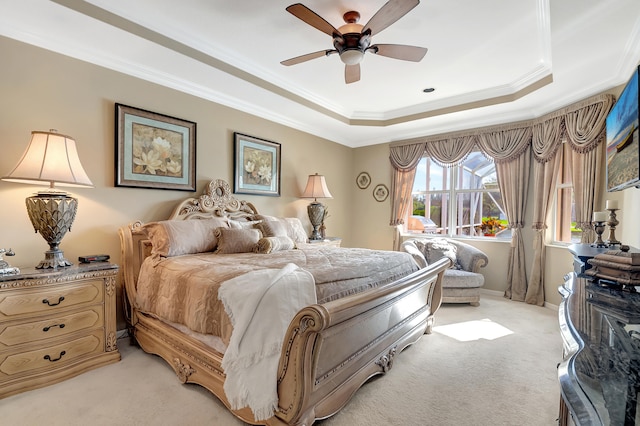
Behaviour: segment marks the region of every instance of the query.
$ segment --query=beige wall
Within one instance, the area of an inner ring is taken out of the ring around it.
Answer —
[[[381,183],[391,190],[391,169],[389,161],[389,148],[388,143],[355,149],[354,165],[351,171],[354,190],[353,200],[351,213],[352,231],[353,238],[358,246],[376,249],[393,250],[393,228],[389,226],[390,216],[390,203],[389,198],[383,202],[378,202],[373,196],[373,189]],[[366,189],[361,189],[356,186],[356,176],[362,172],[367,172],[371,178],[371,183]]]
[[[281,197],[239,196],[252,202],[263,213],[300,217],[310,230],[306,207],[309,201],[298,198],[304,188],[308,174],[323,173],[334,198],[325,201],[331,212],[326,224],[328,234],[342,237],[345,246],[355,245],[351,235],[350,219],[352,193],[355,183],[352,168],[354,153],[350,148],[207,101],[109,70],[5,38],[0,37],[0,49],[3,59],[0,69],[0,135],[2,154],[0,158],[0,176],[8,174],[17,163],[29,141],[31,131],[55,129],[76,139],[81,160],[96,188],[72,189],[79,202],[79,210],[71,231],[60,244],[67,258],[75,262],[79,255],[108,253],[114,263],[120,263],[120,249],[117,228],[135,220],[150,221],[166,218],[179,200],[199,194],[190,192],[114,187],[114,106],[116,102],[197,122],[197,192],[201,192],[208,181],[218,178],[233,182],[233,132],[237,131],[280,143],[282,152],[282,178]],[[2,201],[0,212],[0,247],[13,248],[17,255],[6,259],[13,265],[21,267],[34,266],[43,258],[48,246],[42,237],[34,232],[25,209],[25,198],[41,187],[0,181],[0,194]]]

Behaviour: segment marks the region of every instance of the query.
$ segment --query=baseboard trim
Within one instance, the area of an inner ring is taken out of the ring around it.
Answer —
[[[504,297],[504,293],[503,291],[493,290],[481,288],[480,291],[481,294],[485,294],[497,297]],[[557,311],[559,307],[556,305],[552,304],[548,302],[545,302],[543,306],[545,308]]]
[[[481,294],[486,294],[498,297],[503,297],[504,295],[504,291],[492,290],[481,288],[480,290]]]

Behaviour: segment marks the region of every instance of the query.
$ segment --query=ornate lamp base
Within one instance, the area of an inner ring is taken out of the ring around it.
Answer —
[[[45,252],[45,258],[35,267],[39,269],[63,267],[72,265],[71,262],[64,258],[63,251],[59,249],[59,245],[66,232],[70,229],[75,217],[77,210],[77,200],[65,193],[51,192],[42,192],[26,199],[26,205],[29,217],[36,232],[39,232],[49,245],[49,250]]]
[[[307,208],[310,221],[313,227],[312,233],[309,240],[319,240],[323,239],[319,231],[319,228],[322,224],[324,219],[325,213],[325,205],[315,201],[310,203]]]
[[[73,263],[67,260],[64,256],[63,251],[58,248],[54,249],[50,249],[45,252],[45,258],[39,262],[39,264],[34,268],[41,269],[56,268],[61,267],[65,267],[73,265]]]

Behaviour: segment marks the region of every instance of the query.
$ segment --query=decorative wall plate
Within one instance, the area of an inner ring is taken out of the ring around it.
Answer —
[[[376,201],[381,202],[385,201],[389,195],[389,191],[385,184],[377,184],[373,191],[373,196]]]
[[[365,189],[370,185],[371,181],[370,175],[366,172],[362,172],[357,176],[356,181],[357,186],[361,189]]]

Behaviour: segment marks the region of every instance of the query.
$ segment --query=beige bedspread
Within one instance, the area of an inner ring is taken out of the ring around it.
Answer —
[[[243,253],[235,254],[219,254],[207,253],[166,258],[158,261],[148,257],[142,265],[137,286],[137,305],[140,310],[167,321],[183,324],[195,332],[220,336],[227,345],[231,334],[230,321],[218,297],[218,288],[223,282],[250,271],[267,268],[282,268],[290,262],[310,272],[315,280],[318,303],[323,303],[389,283],[418,269],[409,253],[352,248],[327,247],[281,251],[268,254]]]

